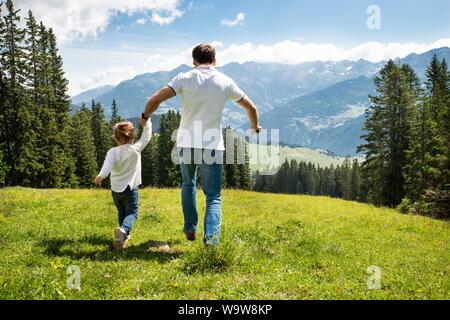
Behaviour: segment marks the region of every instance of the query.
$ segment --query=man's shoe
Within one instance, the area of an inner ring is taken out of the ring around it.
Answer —
[[[195,241],[196,239],[196,233],[195,231],[187,232],[185,230],[185,234],[188,241]]]

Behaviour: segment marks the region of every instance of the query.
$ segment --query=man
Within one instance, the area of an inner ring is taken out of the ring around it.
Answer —
[[[184,231],[189,241],[195,241],[198,223],[198,213],[196,203],[196,186],[197,168],[200,167],[203,191],[206,197],[206,210],[204,222],[204,244],[209,245],[218,245],[221,225],[221,201],[222,167],[224,145],[221,124],[223,110],[227,101],[232,100],[244,108],[247,112],[253,132],[259,133],[261,129],[258,123],[258,112],[256,107],[253,103],[238,87],[233,81],[215,68],[216,63],[215,50],[211,45],[201,44],[193,49],[193,62],[195,69],[186,73],[180,73],[165,86],[150,98],[140,121],[144,125],[149,118],[157,109],[162,102],[177,95],[181,96],[182,104],[181,121],[177,137],[177,147],[179,151],[182,180],[182,202],[184,217]]]

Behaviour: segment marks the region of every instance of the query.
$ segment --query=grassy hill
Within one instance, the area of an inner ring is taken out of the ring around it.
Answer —
[[[255,159],[264,159],[262,163],[255,163],[251,164],[252,171],[261,170],[267,168],[277,168],[287,160],[296,160],[299,162],[310,162],[316,165],[323,167],[335,166],[340,165],[344,162],[345,157],[333,156],[322,151],[307,148],[283,146],[279,146],[279,158],[275,157],[276,153],[276,147],[272,145],[267,146],[265,145],[252,145],[250,149],[261,154],[258,158],[256,158],[257,153],[255,153]],[[251,149],[257,147],[258,149]],[[267,155],[267,158],[263,157]]]
[[[277,195],[270,195],[228,190],[224,192],[224,216],[222,245],[218,251],[208,251],[202,248],[201,241],[189,244],[182,233],[182,219],[179,190],[165,190],[149,189],[141,191],[140,217],[130,247],[122,252],[111,250],[112,229],[116,226],[116,213],[108,190],[37,190],[18,188],[0,189],[0,299],[243,299],[450,299],[450,223],[417,216],[402,215],[391,209],[381,209],[368,205],[321,197]],[[369,290],[367,286],[367,268],[372,264],[381,268],[381,290]],[[67,289],[67,268],[72,265],[78,266],[81,271],[81,291]],[[168,242],[170,250],[155,249],[155,241]],[[204,211],[203,197],[199,198],[199,210]]]

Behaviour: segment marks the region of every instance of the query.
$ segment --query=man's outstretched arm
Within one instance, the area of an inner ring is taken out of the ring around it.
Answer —
[[[144,114],[145,118],[148,118],[157,110],[161,103],[175,96],[177,96],[176,95],[173,89],[167,86],[165,86],[152,96],[148,101],[145,108]]]
[[[237,103],[247,111],[248,117],[251,125],[251,129],[256,131],[254,132],[258,133],[262,129],[259,125],[259,116],[257,108],[253,102],[246,96],[244,96],[244,98],[238,102]]]

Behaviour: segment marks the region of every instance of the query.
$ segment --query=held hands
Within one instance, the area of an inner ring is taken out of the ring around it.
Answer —
[[[139,122],[142,128],[144,128],[149,120],[150,119],[144,119],[142,116],[139,120]]]
[[[258,134],[263,130],[261,126],[258,125],[257,128],[252,128],[251,130],[251,134]]]
[[[94,183],[98,186],[100,186],[102,182],[103,178],[102,180],[102,177],[98,176],[94,179]]]

